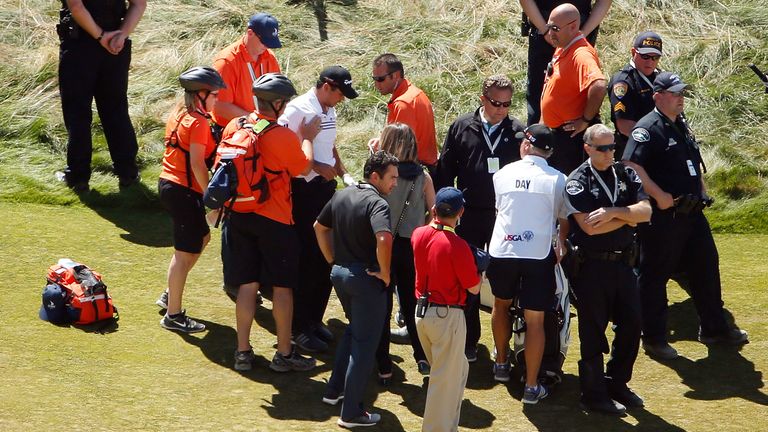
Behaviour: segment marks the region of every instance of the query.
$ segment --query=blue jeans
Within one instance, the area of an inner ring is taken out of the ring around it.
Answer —
[[[375,355],[385,318],[387,303],[386,290],[382,281],[365,273],[365,264],[355,264],[346,266],[334,265],[331,271],[331,280],[349,323],[338,345],[333,370],[328,383],[329,388],[336,392],[345,392],[341,410],[341,418],[347,420],[363,415],[366,411],[363,407],[363,398],[365,387],[373,368]]]

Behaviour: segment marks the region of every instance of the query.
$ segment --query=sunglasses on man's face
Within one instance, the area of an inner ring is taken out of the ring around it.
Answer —
[[[657,61],[659,60],[661,56],[657,55],[647,54],[640,54],[640,57],[644,60],[648,60]]]
[[[562,30],[562,27],[559,26],[555,24],[549,24],[548,22],[547,26],[548,30],[552,30],[553,32],[558,33]],[[577,21],[578,20],[574,19],[563,26],[564,27],[569,25]]]
[[[591,145],[589,146],[600,152],[605,152],[614,151],[616,148],[616,143],[610,143],[612,144],[600,145]]]
[[[498,108],[502,107],[507,108],[511,106],[511,100],[502,102],[503,101],[497,101],[491,98],[486,95],[483,95],[486,100],[494,107]]]
[[[375,82],[379,82],[380,83],[386,80],[386,78],[393,74],[395,72],[389,72],[389,73],[379,76],[372,75],[371,77]]]

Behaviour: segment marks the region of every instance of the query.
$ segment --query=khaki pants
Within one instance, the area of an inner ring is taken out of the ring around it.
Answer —
[[[466,336],[466,324],[463,309],[432,306],[428,308],[424,318],[415,318],[418,336],[431,367],[422,431],[427,432],[441,432],[458,431],[461,404],[469,367],[464,351]]]

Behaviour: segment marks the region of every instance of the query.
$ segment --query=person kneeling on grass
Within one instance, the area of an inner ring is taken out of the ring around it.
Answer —
[[[179,75],[179,80],[184,90],[184,101],[167,120],[165,141],[166,147],[162,163],[162,170],[158,184],[160,201],[170,214],[173,222],[174,253],[168,269],[167,288],[156,302],[166,313],[159,324],[166,329],[189,333],[204,331],[205,326],[188,317],[182,307],[182,297],[187,275],[197,261],[210,239],[210,231],[206,221],[202,195],[202,185],[208,185],[209,175],[206,162],[213,154],[216,144],[209,127],[209,115],[216,103],[218,91],[226,87],[220,75],[213,69],[206,67],[195,67]]]
[[[429,225],[417,228],[411,238],[416,271],[415,289],[418,300],[415,315],[418,338],[431,367],[431,371],[423,420],[422,431],[456,431],[458,427],[461,403],[469,369],[468,361],[465,356],[466,322],[463,309],[466,304],[467,292],[478,295],[481,281],[472,251],[466,241],[457,236],[454,229],[464,210],[464,201],[462,192],[451,186],[439,190],[432,208],[433,220]]]

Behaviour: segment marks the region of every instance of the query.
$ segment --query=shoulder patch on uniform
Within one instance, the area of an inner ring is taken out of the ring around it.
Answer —
[[[566,192],[570,195],[577,195],[582,192],[584,191],[584,186],[577,180],[570,180],[566,185]]]
[[[620,99],[626,95],[628,87],[627,83],[623,82],[618,82],[613,85],[612,90],[615,96]]]
[[[637,128],[632,131],[632,138],[637,142],[646,142],[650,141],[650,134],[648,130],[644,128]]]
[[[625,112],[626,112],[626,106],[622,103],[624,102],[617,102],[614,106],[613,108],[614,112],[620,112],[618,111]]]

